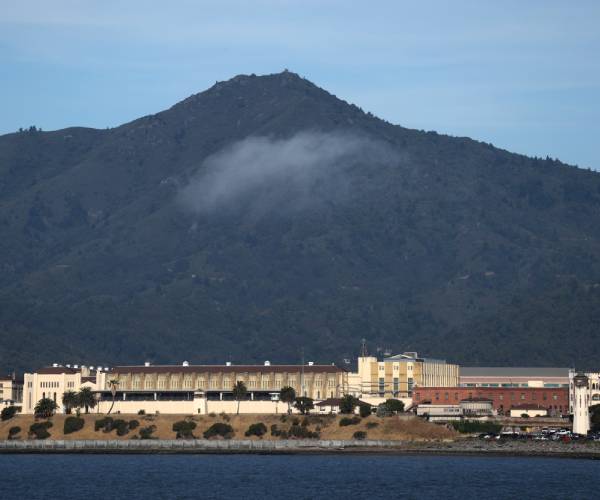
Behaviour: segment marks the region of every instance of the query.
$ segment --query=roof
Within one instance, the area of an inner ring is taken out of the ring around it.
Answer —
[[[80,370],[75,369],[62,366],[57,367],[45,367],[40,369],[35,373],[40,374],[50,375],[53,374],[73,374],[80,373]]]
[[[569,368],[553,367],[465,367],[461,366],[460,371],[460,376],[463,377],[546,377],[561,377],[568,378],[569,374]]]
[[[345,372],[346,370],[335,365],[318,365],[313,365],[209,365],[191,365],[187,366],[179,365],[152,365],[148,366],[142,365],[120,366],[113,367],[110,371],[112,373],[200,373],[204,372],[215,373],[230,373],[261,372],[287,373],[304,371],[304,373],[336,373]]]
[[[404,353],[383,358],[385,362],[417,362],[438,363],[445,364],[446,360],[441,359],[429,358],[424,358],[419,356],[414,353]]]
[[[317,406],[339,406],[341,403],[342,399],[340,398],[329,398],[327,399],[314,404]],[[369,403],[359,400],[358,401],[358,405],[363,405],[374,406]]]

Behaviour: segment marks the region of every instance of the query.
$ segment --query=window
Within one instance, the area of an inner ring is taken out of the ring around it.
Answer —
[[[525,400],[525,394],[523,393],[521,393],[520,398],[521,400]]]
[[[444,395],[444,399],[447,400],[449,399],[449,394],[447,391]]]
[[[383,378],[379,378],[379,385],[378,383],[379,393],[380,395],[384,395],[385,393],[385,379]]]
[[[399,390],[399,380],[396,376],[393,380],[393,391],[395,397],[398,394]]]

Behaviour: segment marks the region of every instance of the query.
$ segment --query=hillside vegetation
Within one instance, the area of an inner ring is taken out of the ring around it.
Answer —
[[[476,141],[403,128],[385,122],[341,100],[290,72],[265,76],[239,76],[186,99],[167,110],[109,130],[75,128],[49,132],[31,130],[0,136],[0,368],[31,369],[51,362],[98,364],[157,362],[299,362],[302,347],[307,360],[330,362],[354,357],[364,336],[372,347],[416,351],[466,364],[561,365],[596,366],[600,349],[600,175],[549,159],[526,158]]]

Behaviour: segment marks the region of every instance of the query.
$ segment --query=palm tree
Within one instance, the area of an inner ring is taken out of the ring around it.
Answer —
[[[85,387],[79,390],[78,396],[78,405],[85,408],[85,413],[88,414],[89,412],[89,408],[94,408],[96,405],[96,400],[94,395],[92,391],[89,387]]]
[[[280,394],[280,400],[288,404],[288,414],[291,413],[291,404],[295,401],[296,397],[295,389],[289,386],[286,386],[281,389]]]
[[[117,387],[119,383],[119,381],[115,379],[113,379],[108,382],[110,389],[112,397],[112,403],[110,408],[107,414],[110,414],[114,406],[116,397]]]
[[[65,412],[68,414],[71,414],[72,408],[76,407],[78,403],[78,398],[77,394],[73,391],[68,391],[62,394],[62,402],[65,408]]]
[[[34,415],[37,417],[48,418],[53,415],[57,408],[57,404],[53,399],[49,398],[43,398],[36,403],[34,410]]]
[[[244,398],[247,393],[247,388],[243,381],[237,381],[233,388],[233,395],[235,399],[237,402],[237,413],[239,416],[240,401]]]

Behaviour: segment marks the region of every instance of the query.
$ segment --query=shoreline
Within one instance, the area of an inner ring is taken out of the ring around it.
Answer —
[[[465,440],[446,442],[385,441],[379,440],[282,440],[278,441],[240,440],[70,440],[6,440],[0,442],[0,454],[264,454],[354,454],[484,456],[572,458],[600,460],[600,443],[525,442],[520,441],[488,442]]]

